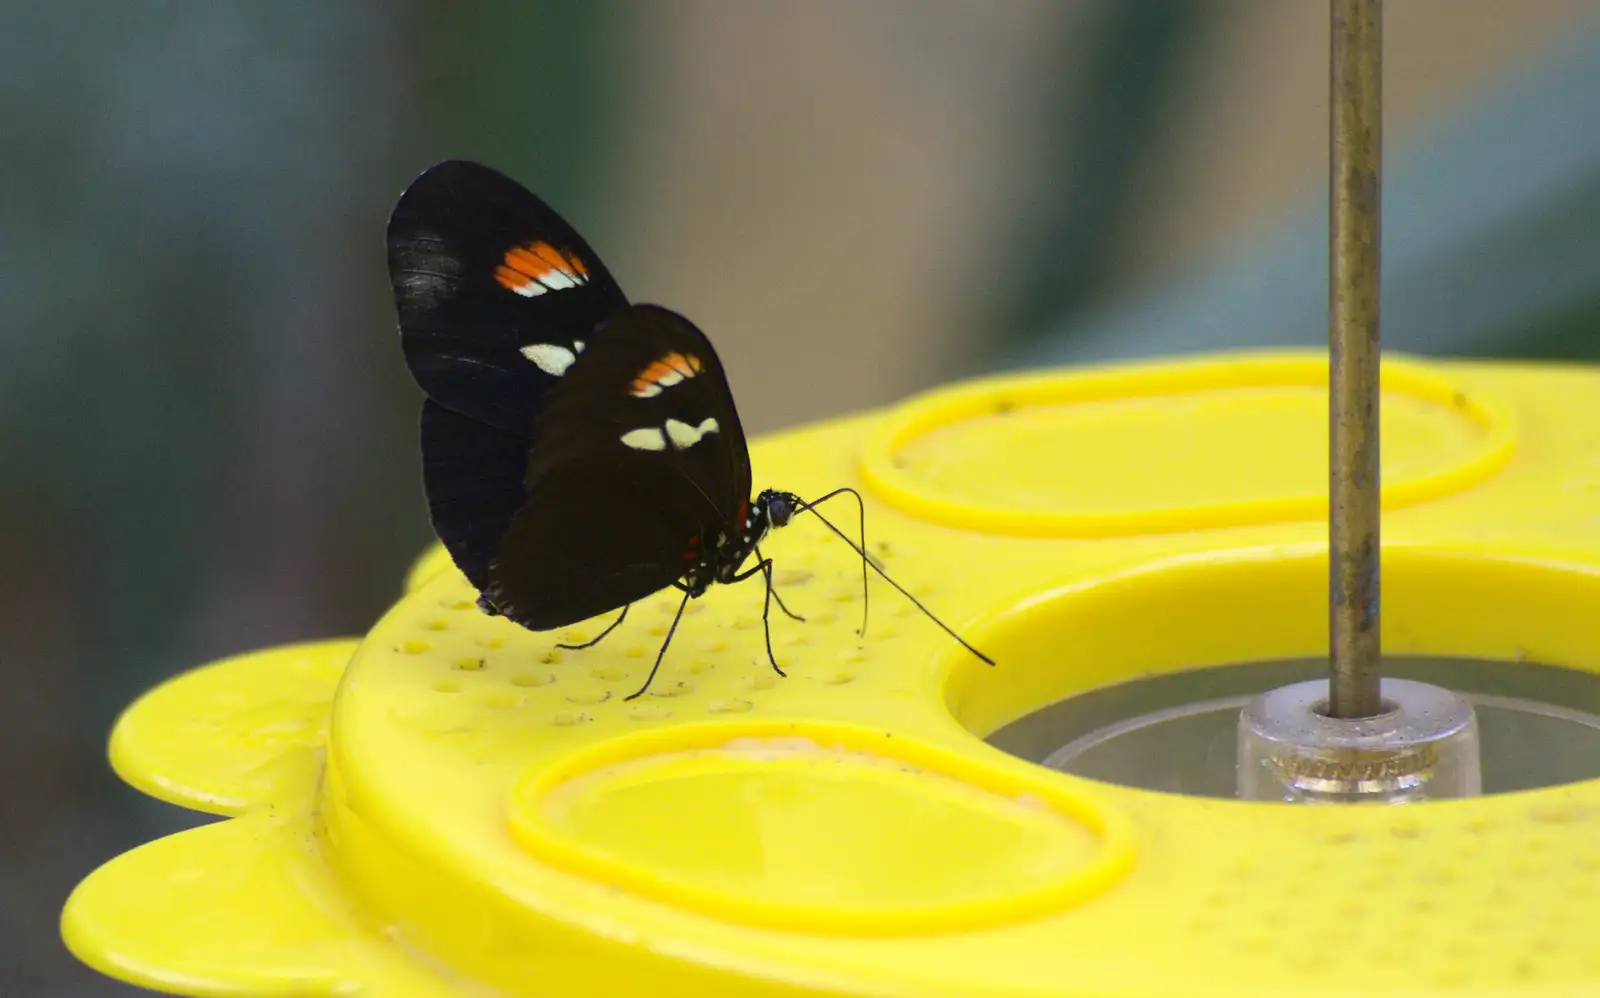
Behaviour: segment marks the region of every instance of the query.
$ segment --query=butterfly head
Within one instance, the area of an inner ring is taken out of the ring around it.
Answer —
[[[803,505],[802,499],[795,494],[768,489],[759,494],[753,505],[752,512],[757,514],[769,525],[774,528],[786,526]]]
[[[746,507],[743,522],[736,525],[737,533],[721,535],[714,557],[705,566],[715,582],[726,583],[734,581],[746,559],[753,553],[770,529],[787,525],[804,503],[797,495],[773,490],[764,490]]]

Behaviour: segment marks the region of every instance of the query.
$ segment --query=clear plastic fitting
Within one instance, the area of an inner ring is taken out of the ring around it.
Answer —
[[[1405,803],[1480,795],[1482,791],[1477,721],[1469,701],[1441,687],[1408,680],[1384,679],[1380,685],[1385,713],[1369,718],[1346,720],[1326,716],[1328,685],[1324,679],[1295,683],[1252,698],[1240,716],[1238,740],[1238,792],[1240,799],[1297,803]]]

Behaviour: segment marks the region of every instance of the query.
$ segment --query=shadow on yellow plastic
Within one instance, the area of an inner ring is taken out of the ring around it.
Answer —
[[[772,723],[666,729],[604,743],[525,776],[514,790],[510,819],[514,835],[531,853],[559,867],[672,904],[747,924],[831,934],[916,934],[1013,921],[1085,900],[1102,892],[1128,869],[1134,854],[1129,825],[1116,811],[1063,787],[1059,781],[1034,780],[893,734],[834,724]]]
[[[871,489],[906,513],[963,529],[1026,536],[1121,536],[1311,519],[1326,515],[1328,365],[1324,358],[1300,354],[1152,364],[1078,372],[995,377],[935,390],[902,405],[870,430],[859,467]],[[1395,509],[1460,491],[1489,477],[1506,463],[1515,448],[1510,415],[1489,396],[1469,394],[1438,372],[1386,357],[1383,362],[1383,506]]]

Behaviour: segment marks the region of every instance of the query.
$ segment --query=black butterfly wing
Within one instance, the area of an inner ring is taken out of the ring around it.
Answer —
[[[618,312],[550,394],[534,425],[539,444],[529,455],[526,480],[527,502],[515,516],[489,572],[489,598],[502,613],[529,628],[546,629],[581,620],[645,597],[676,580],[709,548],[741,527],[748,505],[751,477],[747,446],[723,369],[709,341],[691,322],[666,309],[642,304]]]
[[[423,480],[433,529],[459,569],[480,593],[487,585],[490,564],[513,517],[526,501],[523,480],[530,440],[460,414],[428,398],[423,402],[420,422]]]
[[[526,434],[546,392],[559,380],[560,349],[572,354],[610,315],[628,303],[612,276],[582,237],[551,208],[513,180],[481,164],[456,160],[439,163],[419,176],[398,199],[387,229],[388,260],[405,358],[414,378],[427,396],[448,409],[512,433]],[[522,352],[543,345],[559,348],[555,354]]]
[[[681,473],[728,521],[736,518],[740,504],[748,500],[751,480],[747,445],[723,367],[711,343],[693,323],[675,312],[655,305],[633,305],[616,313],[593,344],[548,398],[534,425],[541,444],[530,456],[527,479],[530,486],[553,469],[595,455],[611,455],[620,461],[663,463]]]
[[[547,205],[517,183],[488,167],[465,161],[445,161],[424,172],[402,194],[390,218],[387,236],[389,265],[405,356],[414,378],[427,395],[421,415],[423,474],[433,528],[462,572],[481,591],[487,584],[488,566],[511,519],[525,500],[523,480],[533,421],[562,364],[580,353],[587,337],[627,301],[613,278],[586,242]]]
[[[531,630],[547,630],[575,623],[621,607],[660,591],[684,574],[697,554],[697,542],[716,515],[672,468],[658,462],[620,462],[608,456],[592,456],[551,471],[529,489],[527,502],[513,519],[491,568],[485,594],[496,611]]]

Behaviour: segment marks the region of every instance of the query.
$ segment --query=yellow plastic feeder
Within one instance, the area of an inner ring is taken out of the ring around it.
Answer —
[[[752,447],[757,483],[814,495],[850,483],[867,496],[868,548],[898,580],[999,663],[987,668],[876,580],[867,637],[859,637],[860,559],[808,517],[767,540],[781,593],[808,622],[772,621],[783,680],[764,661],[760,586],[719,588],[692,604],[650,694],[631,702],[677,604],[669,593],[636,612],[605,644],[577,653],[553,647],[594,636],[606,620],[540,635],[478,612],[472,590],[438,549],[417,563],[402,597],[365,637],[272,649],[202,667],[154,689],[125,712],[110,741],[115,770],[149,795],[230,819],[169,837],[112,860],[77,887],[62,915],[66,943],[93,968],[142,986],[196,996],[903,996],[907,998],[1305,998],[1466,995],[1529,998],[1600,995],[1600,780],[1405,806],[1304,807],[1162,792],[1093,779],[1003,751],[987,736],[1132,682],[1178,679],[1207,667],[1327,654],[1327,356],[1311,352],[1238,355],[992,378],[935,391],[897,407],[764,438]],[[1592,420],[1600,369],[1387,359],[1383,371],[1384,651],[1552,672],[1582,684],[1600,669],[1600,436]]]

